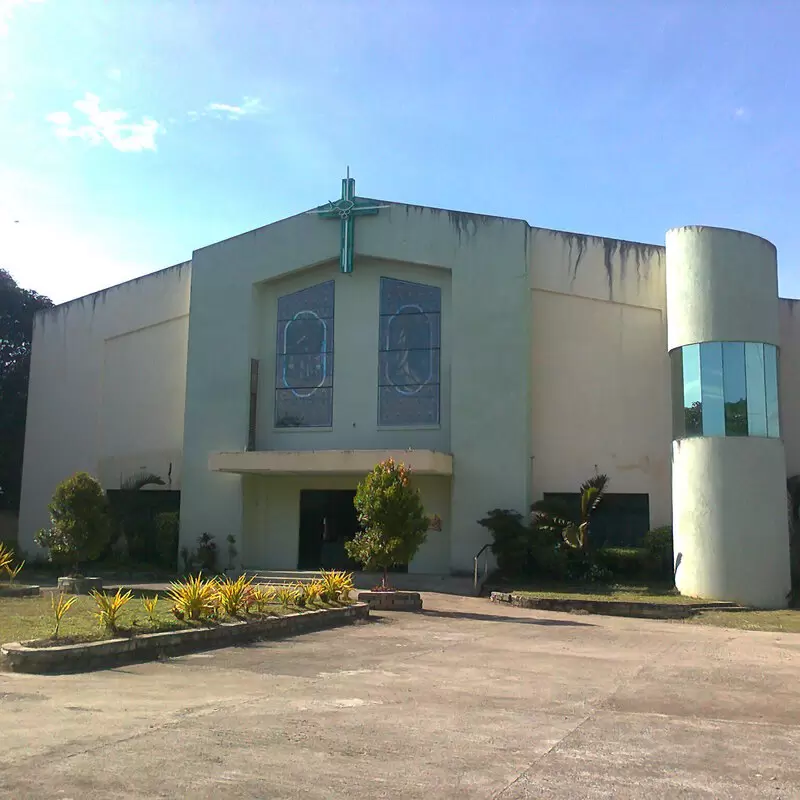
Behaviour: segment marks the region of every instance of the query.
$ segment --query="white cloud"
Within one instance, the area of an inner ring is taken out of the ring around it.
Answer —
[[[201,112],[195,111],[189,111],[188,115],[191,120],[195,120],[203,116],[210,116],[218,118],[225,118],[231,120],[238,120],[244,117],[257,115],[263,113],[265,109],[260,98],[257,98],[245,96],[240,104],[236,105],[225,103],[210,102]]]
[[[59,111],[47,115],[46,119],[57,126],[68,126],[71,122],[71,118],[69,113],[65,111]]]
[[[749,118],[750,113],[748,109],[744,107],[737,107],[734,111],[733,116],[737,119],[743,120]]]
[[[47,115],[46,119],[54,125],[56,135],[62,138],[79,138],[94,145],[99,145],[106,142],[120,152],[139,152],[143,150],[156,150],[155,136],[163,129],[157,121],[145,116],[141,122],[125,122],[128,116],[127,112],[120,110],[101,110],[99,97],[87,92],[84,98],[73,103],[74,108],[86,116],[88,124],[74,125],[70,114],[64,111],[57,111]]]
[[[41,2],[44,0],[0,0],[0,38],[8,35],[10,22],[14,15],[14,9],[24,5],[27,3]]]
[[[108,70],[107,75],[109,79],[117,82],[121,80],[122,74],[121,70],[115,67]]]

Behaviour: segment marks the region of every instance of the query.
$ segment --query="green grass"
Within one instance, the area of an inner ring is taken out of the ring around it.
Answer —
[[[51,606],[51,592],[45,592],[40,597],[16,598],[0,598],[0,642],[50,640],[55,621]],[[140,598],[135,596],[126,605],[120,615],[120,636],[186,628],[191,626],[177,620],[170,611],[171,605],[165,596],[160,596],[155,617],[155,623],[151,623]],[[94,613],[97,607],[94,600],[87,596],[80,596],[62,620],[59,633],[59,643],[89,641],[111,638],[111,634],[101,628]],[[266,614],[280,616],[306,610],[290,606],[286,607],[277,604],[267,607]],[[307,610],[334,606],[318,605]]]
[[[800,633],[800,609],[784,609],[768,611],[747,611],[735,612],[703,611],[685,621],[691,624],[709,625],[741,630],[782,632],[791,633]]]
[[[519,589],[508,589],[523,595],[540,598],[573,599],[684,604],[703,603],[700,599],[679,595],[676,590],[668,585],[611,585],[578,584],[572,585],[545,583],[534,586],[529,584]],[[800,609],[784,609],[768,611],[701,611],[686,620],[681,624],[708,625],[740,630],[800,633]]]
[[[540,598],[636,602],[679,604],[689,604],[702,602],[695,598],[682,596],[672,587],[666,584],[636,585],[617,584],[613,585],[589,584],[544,584],[529,585],[518,588],[511,588],[507,590],[526,596]]]

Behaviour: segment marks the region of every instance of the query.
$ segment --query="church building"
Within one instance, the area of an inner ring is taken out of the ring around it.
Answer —
[[[785,477],[800,472],[800,421],[789,413],[800,386],[800,311],[793,300],[778,299],[775,246],[755,235],[701,226],[671,229],[664,247],[534,227],[525,221],[360,198],[348,176],[339,200],[195,251],[189,261],[38,313],[34,329],[19,538],[24,550],[34,552],[33,535],[48,522],[47,505],[58,482],[81,469],[96,475],[109,492],[140,471],[158,474],[180,507],[180,543],[192,549],[201,533],[236,538],[240,566],[246,569],[307,569],[347,566],[343,542],[356,530],[352,499],[357,482],[379,461],[391,455],[410,466],[427,512],[442,519],[407,570],[432,574],[472,573],[473,558],[490,537],[477,521],[497,507],[526,513],[534,500],[553,494],[573,497],[582,481],[599,472],[611,477],[601,539],[634,545],[650,527],[673,524],[677,586],[687,594],[772,607],[786,604],[790,562]]]

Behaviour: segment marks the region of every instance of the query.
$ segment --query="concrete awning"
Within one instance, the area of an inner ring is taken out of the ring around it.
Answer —
[[[253,451],[212,453],[209,457],[209,470],[217,472],[249,474],[282,475],[364,475],[378,463],[390,457],[407,465],[415,474],[451,476],[453,471],[453,458],[451,454],[430,450],[319,450],[315,451]]]

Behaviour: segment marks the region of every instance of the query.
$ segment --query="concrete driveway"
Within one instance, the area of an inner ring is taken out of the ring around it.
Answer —
[[[0,673],[0,796],[12,798],[305,798],[570,798],[800,798],[800,636],[735,631],[674,623],[545,613],[500,607],[480,599],[427,594],[424,614],[385,614],[370,623],[300,637],[90,674],[50,678]]]

